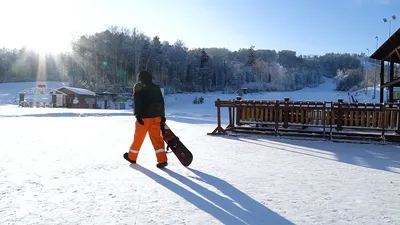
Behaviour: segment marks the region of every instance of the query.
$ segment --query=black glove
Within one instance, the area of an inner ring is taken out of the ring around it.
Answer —
[[[166,120],[165,116],[161,117],[161,120],[160,125],[163,126],[165,124]]]
[[[137,118],[137,122],[142,125],[144,125],[144,122],[141,117],[135,117]]]

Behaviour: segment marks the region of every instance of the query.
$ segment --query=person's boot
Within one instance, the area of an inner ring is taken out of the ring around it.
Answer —
[[[162,162],[164,163],[158,163],[156,166],[159,168],[163,168],[167,166],[169,164],[166,162]]]
[[[133,164],[137,163],[135,162],[137,161],[129,159],[128,154],[129,153],[124,153],[123,157],[128,161]]]

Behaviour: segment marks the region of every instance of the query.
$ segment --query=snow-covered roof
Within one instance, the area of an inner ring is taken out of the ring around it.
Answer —
[[[73,87],[69,87],[65,86],[60,88],[64,88],[70,91],[80,95],[88,95],[95,96],[97,95],[93,92],[89,90],[80,88]]]
[[[118,95],[118,93],[114,93],[107,91],[103,91],[105,92],[98,92],[97,95]]]
[[[35,95],[37,94],[46,95],[59,94],[66,95],[66,94],[58,90],[51,88],[42,88],[32,87],[34,88],[29,88],[18,92],[18,94],[31,94]]]

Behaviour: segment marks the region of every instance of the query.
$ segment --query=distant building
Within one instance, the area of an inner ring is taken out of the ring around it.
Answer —
[[[116,107],[115,103],[116,97],[119,95],[116,93],[114,93],[106,91],[104,92],[96,93],[97,97],[96,104],[97,104],[97,108],[102,109],[115,109]]]
[[[120,94],[106,91],[102,92],[96,93],[97,97],[97,107],[100,109],[132,109],[133,99],[133,95],[130,93],[124,93]]]
[[[23,90],[19,92],[19,105],[22,107],[65,107],[66,94],[61,91],[52,88],[48,88],[45,84],[40,84],[35,87],[30,88]]]
[[[97,108],[96,105],[96,93],[86,89],[71,87],[63,87],[56,89],[66,94],[66,107],[69,108],[88,108],[92,109],[93,108]]]

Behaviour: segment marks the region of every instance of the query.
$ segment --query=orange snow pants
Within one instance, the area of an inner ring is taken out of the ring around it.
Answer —
[[[161,133],[161,129],[160,125],[161,119],[159,116],[154,118],[143,118],[144,125],[142,125],[136,121],[135,126],[135,131],[133,143],[131,144],[130,149],[128,155],[129,159],[136,161],[140,150],[147,133],[148,132],[151,141],[155,151],[158,163],[167,162],[167,156],[165,150],[165,146],[163,138]]]

